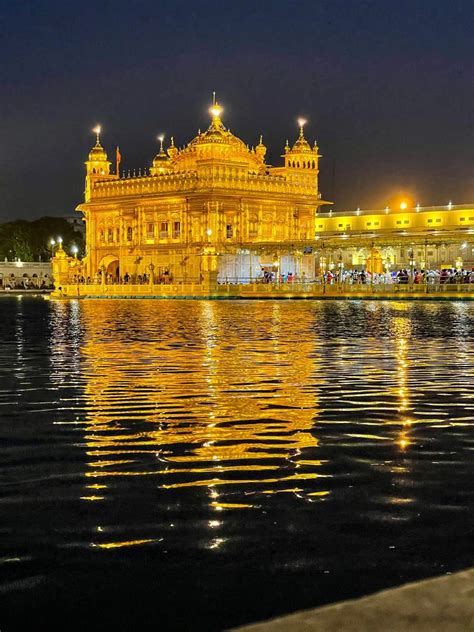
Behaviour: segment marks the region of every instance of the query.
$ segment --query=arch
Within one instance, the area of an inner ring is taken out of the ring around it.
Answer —
[[[98,267],[99,271],[104,265],[106,276],[111,275],[115,278],[118,278],[119,274],[119,258],[115,255],[110,254],[103,257],[100,262]]]

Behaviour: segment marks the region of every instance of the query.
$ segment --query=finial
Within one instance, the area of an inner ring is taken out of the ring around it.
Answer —
[[[223,109],[220,105],[215,99],[210,109],[210,113],[211,113],[213,117],[213,121],[211,122],[221,125],[220,118]],[[214,100],[215,98],[215,92],[214,94]]]
[[[100,139],[101,127],[100,125],[96,125],[96,127],[92,130],[96,135],[96,145],[100,145]]]
[[[160,153],[163,153],[163,147],[164,135],[162,134],[160,135],[158,135],[157,138],[159,140],[160,144]]]
[[[141,168],[139,168],[138,172],[138,176],[141,177],[142,173],[141,172]]]
[[[259,144],[263,144],[263,136],[262,134],[260,135]]]
[[[201,130],[202,129],[198,128],[198,136],[201,135]]]
[[[171,145],[169,146],[174,147],[174,138],[175,137],[171,136]]]
[[[307,122],[307,120],[303,118],[299,118],[298,120],[298,124],[300,128],[300,138],[303,138],[304,136],[304,126]]]
[[[217,104],[216,103],[216,93],[217,92],[213,91],[213,105]]]

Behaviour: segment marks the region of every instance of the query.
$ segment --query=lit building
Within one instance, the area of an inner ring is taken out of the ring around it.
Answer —
[[[68,256],[60,247],[53,261],[57,285],[66,286],[83,280],[89,285],[113,286],[119,282],[174,285],[174,293],[186,293],[183,285],[201,285],[204,290],[234,283],[244,284],[261,279],[269,271],[277,281],[289,273],[298,281],[311,281],[327,270],[362,269],[378,273],[403,268],[471,268],[474,264],[472,234],[474,230],[474,205],[448,205],[441,207],[421,207],[407,200],[399,201],[396,207],[377,210],[333,211],[330,203],[322,200],[318,185],[320,151],[315,141],[312,147],[304,136],[304,120],[299,121],[299,135],[292,146],[285,143],[282,166],[271,166],[265,163],[266,149],[262,137],[255,147],[248,146],[222,125],[222,107],[216,102],[210,109],[211,125],[183,147],[176,147],[172,137],[166,152],[160,136],[160,147],[148,172],[119,177],[119,150],[116,171],[112,174],[111,163],[100,141],[100,129],[96,128],[97,140],[86,161],[85,200],[76,208],[84,215],[86,230],[86,256],[82,261]],[[88,295],[92,291],[76,287],[74,294]]]
[[[172,141],[166,152],[163,147],[163,141],[148,173],[120,178],[118,173],[111,173],[111,164],[97,134],[97,141],[86,162],[85,201],[77,207],[85,217],[87,253],[84,262],[84,275],[91,278],[102,270],[108,280],[152,274],[156,279],[165,275],[178,283],[199,282],[207,270],[206,254],[218,255],[217,261],[210,264],[220,280],[247,282],[261,276],[264,268],[313,277],[315,270],[315,254],[304,256],[298,245],[313,242],[316,211],[323,203],[318,188],[318,162],[320,157],[317,144],[310,146],[304,135],[304,120],[300,120],[299,136],[292,146],[286,142],[283,167],[272,167],[265,163],[266,148],[261,137],[257,146],[251,148],[225,128],[221,120],[222,108],[216,102],[211,108],[212,119],[209,127],[180,149]]]
[[[52,269],[50,261],[36,262],[26,262],[18,260],[12,261],[6,261],[0,262],[0,290],[11,289],[30,289],[41,288],[46,289],[52,287]]]
[[[448,268],[472,268],[474,264],[473,248],[474,220],[474,205],[452,205],[429,207],[414,206],[403,202],[395,210],[388,207],[383,210],[327,211],[318,213],[315,224],[315,239],[318,244],[320,268],[333,268],[342,265],[347,269],[366,269],[381,272],[403,268],[431,269]]]

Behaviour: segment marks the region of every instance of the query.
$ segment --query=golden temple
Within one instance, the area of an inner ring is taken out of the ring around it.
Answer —
[[[189,294],[189,288],[199,286],[204,294],[214,293],[226,285],[244,285],[262,281],[288,279],[308,283],[316,280],[327,270],[362,269],[375,273],[387,272],[395,267],[439,268],[471,266],[473,257],[468,241],[474,229],[474,205],[423,207],[403,200],[397,207],[374,211],[332,211],[330,203],[322,199],[318,184],[320,154],[316,140],[312,147],[305,137],[303,119],[299,119],[299,134],[292,145],[285,143],[282,166],[270,166],[265,160],[267,149],[261,137],[256,147],[249,147],[222,123],[223,108],[214,100],[209,128],[182,147],[175,146],[173,136],[166,152],[160,136],[160,148],[147,172],[121,177],[119,173],[120,154],[117,147],[117,168],[115,174],[100,138],[100,128],[96,128],[97,139],[86,161],[85,199],[76,209],[83,214],[86,226],[86,253],[82,261],[67,256],[60,246],[53,260],[57,294],[86,296],[105,293],[91,291],[91,286],[108,286],[107,295],[138,294],[131,286],[171,286],[176,289],[165,293]]]

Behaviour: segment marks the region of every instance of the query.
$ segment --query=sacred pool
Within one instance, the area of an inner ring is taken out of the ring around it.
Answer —
[[[104,629],[219,630],[361,595],[421,578],[443,575],[472,565],[474,410],[474,302],[330,301],[45,300],[38,298],[2,297],[0,327],[2,344],[0,398],[2,497],[0,552],[1,628],[7,630],[24,623],[40,630],[59,624],[94,628],[99,611]]]

